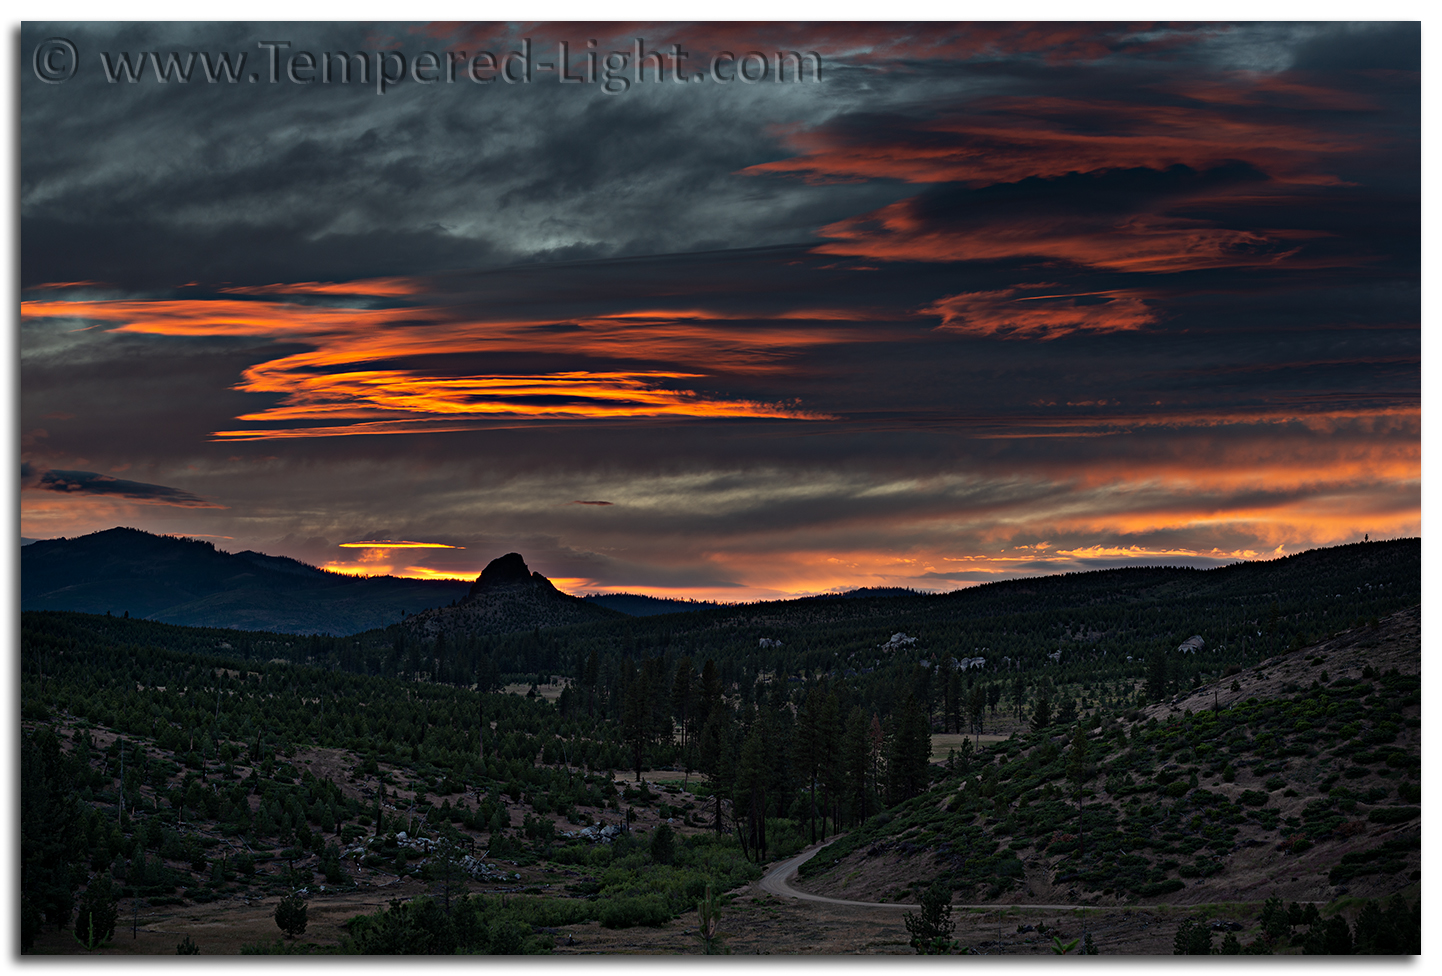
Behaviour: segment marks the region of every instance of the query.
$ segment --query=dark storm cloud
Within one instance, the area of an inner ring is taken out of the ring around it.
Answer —
[[[1349,23],[1329,25],[1315,37],[1301,44],[1296,50],[1293,66],[1297,70],[1316,71],[1354,71],[1376,69],[1396,71],[1418,71],[1421,67],[1421,24],[1416,22],[1398,23]]]
[[[190,492],[170,487],[126,480],[95,472],[60,470],[37,471],[28,464],[22,464],[22,487],[73,495],[89,495],[112,496],[133,500],[193,508],[217,508],[221,507]]]
[[[801,86],[781,100],[707,84],[703,92],[652,85],[609,99],[594,86],[401,84],[382,97],[363,86],[266,84],[266,53],[256,41],[289,37],[296,51],[372,50],[376,39],[348,25],[27,26],[21,40],[27,50],[49,33],[73,38],[82,51],[82,71],[66,85],[44,85],[27,76],[22,109],[22,278],[26,285],[86,278],[154,289],[194,280],[258,283],[286,278],[296,266],[330,278],[502,264],[537,257],[568,259],[793,241],[809,227],[894,197],[890,190],[857,186],[818,195],[779,185],[767,188],[735,173],[775,146],[765,126],[784,117],[790,105],[824,96]],[[263,79],[256,85],[205,84],[107,83],[98,67],[100,53],[186,50],[246,52]],[[438,44],[401,36],[410,54]],[[736,112],[753,113],[748,125],[733,124]]]

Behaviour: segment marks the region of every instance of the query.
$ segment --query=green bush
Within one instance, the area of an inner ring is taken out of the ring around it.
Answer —
[[[1144,884],[1132,890],[1140,897],[1152,897],[1171,893],[1183,889],[1186,885],[1178,879],[1165,879],[1165,880]]]
[[[662,898],[657,895],[643,895],[599,901],[598,917],[604,927],[616,929],[627,928],[638,925],[657,926],[663,925],[672,918],[672,913]]]
[[[1404,823],[1420,816],[1420,808],[1412,805],[1407,807],[1381,807],[1371,810],[1368,815],[1368,820],[1373,823],[1388,825]]]

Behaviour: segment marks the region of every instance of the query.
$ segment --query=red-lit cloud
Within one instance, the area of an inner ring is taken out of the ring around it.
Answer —
[[[383,540],[340,543],[339,548],[357,548],[390,550],[399,549],[462,549],[466,547],[437,543]]]
[[[786,401],[766,402],[707,393],[695,388],[716,372],[761,373],[777,371],[788,355],[801,348],[840,340],[842,330],[797,326],[744,331],[724,315],[700,309],[641,309],[567,321],[491,321],[460,317],[455,308],[426,306],[382,309],[339,308],[257,300],[185,300],[22,303],[25,318],[63,317],[112,324],[114,331],[175,336],[236,336],[304,342],[312,349],[248,367],[235,389],[280,396],[275,406],[238,417],[243,421],[274,423],[346,420],[352,424],[216,431],[218,439],[237,440],[458,429],[455,420],[620,420],[650,418],[733,418],[824,419],[825,415]],[[693,369],[569,369],[548,373],[447,375],[432,369],[375,369],[367,364],[404,357],[440,357],[488,352],[552,353],[558,356],[658,360],[695,365]],[[423,287],[416,282],[386,279],[356,284],[296,285],[295,293],[416,295]]]
[[[773,56],[776,51],[818,52],[827,62],[868,65],[976,61],[1029,56],[1054,64],[1095,61],[1123,49],[1134,52],[1164,51],[1228,31],[1225,25],[1160,25],[1143,23],[985,22],[961,23],[917,22],[736,22],[596,22],[481,24],[434,23],[417,29],[417,33],[454,45],[497,53],[518,47],[521,38],[530,38],[534,46],[553,49],[557,41],[570,41],[573,58],[593,38],[601,50],[629,49],[638,37],[644,40],[647,51],[664,52],[675,42],[691,55],[685,67],[695,71],[713,54],[727,49],[739,55],[754,49]]]
[[[255,295],[336,295],[390,297],[414,295],[421,289],[420,283],[414,279],[392,277],[388,278],[362,279],[346,282],[318,282],[280,283],[256,286],[229,286],[218,289],[221,293]]]
[[[816,183],[878,179],[920,183],[957,182],[982,185],[1111,169],[1149,168],[1161,170],[1178,164],[1204,170],[1240,158],[1281,184],[1334,185],[1340,180],[1325,170],[1324,161],[1360,150],[1356,140],[1330,130],[1320,120],[1312,124],[1270,111],[1249,117],[1227,109],[1189,103],[1162,105],[1112,100],[1053,97],[1006,97],[980,100],[965,113],[902,124],[894,120],[868,128],[867,119],[845,119],[810,129],[792,129],[781,134],[798,155],[749,167],[742,172],[753,174],[794,174]],[[1226,90],[1245,102],[1252,81],[1241,87],[1214,85],[1206,90],[1213,97]]]
[[[1157,316],[1140,294],[1122,291],[1068,295],[1026,294],[1044,285],[1020,285],[1010,289],[950,295],[922,310],[923,314],[936,314],[942,317],[941,329],[965,334],[1009,338],[1031,338],[1052,339],[1075,332],[1111,332],[1134,331],[1154,322]]]

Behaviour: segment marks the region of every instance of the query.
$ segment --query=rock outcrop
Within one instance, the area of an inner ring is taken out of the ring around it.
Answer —
[[[426,640],[442,633],[463,638],[472,635],[499,634],[625,618],[623,614],[560,592],[543,574],[531,571],[521,555],[513,552],[491,560],[457,606],[429,610],[408,619],[407,624],[412,633]]]

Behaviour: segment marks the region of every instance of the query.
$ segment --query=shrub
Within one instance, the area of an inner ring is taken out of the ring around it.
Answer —
[[[1420,816],[1420,808],[1412,805],[1407,807],[1381,807],[1371,810],[1368,815],[1368,820],[1373,823],[1388,825],[1404,823]]]
[[[659,926],[669,921],[672,915],[665,902],[659,895],[643,895],[601,900],[600,905],[599,918],[603,926],[610,928],[628,928],[636,925]]]
[[[1152,897],[1171,893],[1183,889],[1186,885],[1178,879],[1166,879],[1161,881],[1144,884],[1132,890],[1140,897]]]

